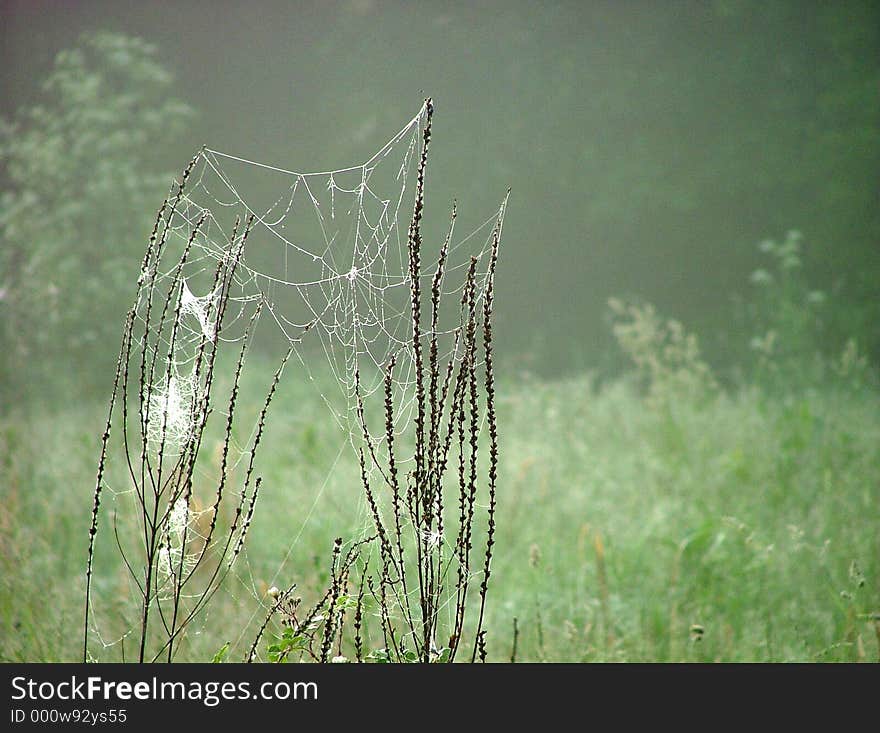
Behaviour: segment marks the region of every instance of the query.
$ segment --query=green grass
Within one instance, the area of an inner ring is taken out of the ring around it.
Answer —
[[[519,661],[878,661],[878,634],[871,616],[880,610],[880,397],[875,391],[824,389],[782,399],[749,390],[692,403],[681,399],[647,405],[626,379],[597,390],[586,377],[548,383],[525,377],[504,379],[499,386],[501,450],[497,545],[488,607],[489,659],[502,662],[510,657],[514,617],[519,621]],[[61,406],[55,413],[11,413],[0,424],[0,661],[77,661],[80,655],[87,532],[104,403]],[[265,477],[244,564],[189,635],[180,659],[209,660],[225,641],[233,642],[228,659],[240,659],[262,618],[265,588],[297,581],[305,594],[317,592],[324,579],[333,537],[360,537],[368,520],[351,447],[336,459],[344,439],[314,391],[298,384],[292,369],[273,405],[258,471]],[[125,583],[107,564],[96,573],[95,595],[108,610],[126,603]],[[248,415],[260,408],[255,391]],[[705,630],[698,641],[691,627],[696,624]]]

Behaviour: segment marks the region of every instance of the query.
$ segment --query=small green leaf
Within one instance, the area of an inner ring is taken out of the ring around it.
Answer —
[[[222,663],[225,659],[229,650],[230,642],[226,642],[216,653],[212,659],[212,663]]]

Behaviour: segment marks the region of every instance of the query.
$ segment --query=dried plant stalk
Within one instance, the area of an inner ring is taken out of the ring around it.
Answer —
[[[164,274],[160,262],[167,257],[173,217],[188,221],[179,212],[197,155],[185,170],[173,196],[162,203],[146,249],[134,303],[125,320],[105,430],[102,437],[89,533],[83,647],[83,660],[89,658],[89,637],[94,610],[92,595],[96,539],[99,533],[102,499],[107,483],[108,462],[123,458],[131,484],[138,535],[136,542],[129,531],[120,532],[115,514],[113,527],[117,548],[139,600],[138,620],[134,624],[138,661],[172,660],[189,624],[202,611],[221,585],[242,550],[255,508],[262,479],[253,477],[254,461],[263,434],[267,413],[289,353],[283,360],[268,390],[249,453],[245,478],[237,493],[230,486],[234,422],[240,385],[249,344],[262,306],[258,303],[240,340],[240,348],[227,397],[215,398],[213,391],[220,375],[218,361],[231,289],[255,218],[237,221],[213,272],[211,296],[204,310],[204,326],[187,348],[195,352],[182,354],[186,264],[210,214],[204,210],[196,219],[176,261]],[[196,464],[214,405],[222,404],[225,414],[219,472],[208,511],[208,529],[201,535],[194,527],[193,510]],[[176,386],[176,365],[187,359],[193,365],[185,401]],[[233,520],[221,523],[224,505],[235,504]],[[114,413],[122,411],[119,433],[113,430]]]
[[[349,641],[356,661],[451,662],[466,644],[470,661],[487,658],[485,615],[495,541],[499,448],[493,338],[494,280],[507,197],[501,205],[493,230],[484,276],[478,276],[478,258],[471,258],[462,286],[458,323],[453,330],[451,356],[441,360],[438,339],[444,280],[457,211],[453,206],[449,229],[437,257],[428,293],[422,293],[422,224],[433,107],[427,99],[413,210],[407,240],[411,332],[408,347],[414,375],[413,416],[402,437],[396,431],[401,406],[393,388],[398,359],[393,356],[384,367],[381,438],[372,437],[368,428],[368,407],[355,360],[354,391],[363,444],[357,453],[362,487],[375,532],[375,553],[358,552],[363,562],[341,562],[339,544],[334,545],[330,585],[310,615],[324,620],[314,627],[297,620],[298,635],[273,646],[275,662],[291,657],[327,661],[331,648],[344,649],[344,614],[335,608],[341,598],[349,598],[356,608],[353,634]],[[480,492],[486,492],[485,551],[478,562],[473,551],[481,519],[478,510]],[[378,618],[383,647],[363,655],[370,618]],[[423,329],[423,298],[430,309],[430,328]],[[481,481],[480,454],[488,463],[487,481]],[[468,616],[476,594],[478,601],[474,620]],[[361,572],[359,582],[349,579],[349,570]]]

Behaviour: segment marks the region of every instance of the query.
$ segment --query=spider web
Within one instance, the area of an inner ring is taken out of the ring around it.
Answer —
[[[167,218],[169,263],[189,244],[192,249],[181,280],[172,268],[154,274],[156,284],[181,282],[178,295],[179,325],[174,344],[161,332],[152,345],[145,330],[141,346],[155,352],[175,354],[161,378],[154,379],[148,404],[156,416],[147,430],[153,449],[161,442],[169,453],[186,442],[199,385],[193,370],[201,340],[240,341],[259,306],[264,351],[290,349],[301,376],[314,384],[332,419],[355,449],[365,439],[380,445],[384,439],[382,413],[384,367],[394,358],[395,433],[403,434],[414,420],[415,372],[408,235],[416,194],[416,174],[430,117],[428,101],[410,121],[366,162],[334,170],[298,172],[204,147],[197,155],[182,198]],[[477,257],[477,298],[485,296],[494,226],[501,225],[506,199],[498,210],[462,237],[455,232],[455,214],[438,242],[426,238],[419,274],[422,293],[430,293],[443,236],[449,243],[440,286],[442,309],[434,329],[424,316],[418,337],[423,344],[436,339],[441,365],[461,358],[459,302],[470,260]],[[211,314],[220,293],[212,289],[212,274],[240,240],[242,223],[252,217],[252,226],[232,284],[221,331],[215,335]],[[262,604],[266,600],[249,570],[244,552],[234,573],[240,587]],[[328,482],[329,474],[319,488],[270,585],[280,576]],[[168,519],[170,525],[188,515],[192,531],[198,536],[198,507],[175,507]],[[236,445],[235,463],[245,460],[257,425],[248,439]],[[146,329],[143,302],[135,311],[135,323]],[[358,393],[367,416],[366,425],[359,419]],[[362,510],[363,534],[367,535],[371,519]],[[329,471],[333,470],[346,448],[343,442]],[[114,645],[94,629],[104,648]],[[131,492],[108,487],[116,497]],[[165,552],[175,552],[173,541]]]
[[[224,321],[222,340],[236,340],[235,324],[245,323],[255,304],[261,302],[278,335],[294,353],[310,379],[329,369],[338,397],[322,392],[321,397],[340,426],[356,441],[362,434],[356,411],[355,381],[366,405],[383,385],[383,369],[394,356],[396,366],[394,380],[397,430],[403,431],[412,418],[415,380],[407,237],[414,204],[416,168],[422,148],[422,134],[429,115],[427,105],[365,163],[334,170],[300,173],[207,148],[199,152],[184,199],[169,223],[173,240],[181,247],[189,240],[198,219],[206,217],[193,243],[198,254],[190,259],[187,278],[181,293],[184,336],[195,344],[203,334],[211,336],[205,313],[216,294],[208,292],[206,275],[229,253],[232,223],[254,216],[254,223],[237,276],[229,314]],[[423,317],[419,337],[423,344],[436,337],[441,362],[458,359],[458,301],[471,257],[476,257],[478,301],[484,296],[493,227],[503,214],[506,199],[498,210],[464,236],[456,238],[454,215],[448,233],[450,243],[440,290],[445,309],[434,331]],[[441,243],[437,241],[421,258],[421,293],[429,292]],[[184,363],[174,364],[176,386],[188,384]]]

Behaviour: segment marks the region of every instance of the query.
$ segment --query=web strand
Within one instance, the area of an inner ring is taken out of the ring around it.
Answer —
[[[355,455],[365,440],[378,447],[385,441],[384,425],[363,424],[358,420],[356,386],[370,414],[382,415],[383,369],[394,358],[395,435],[402,435],[415,420],[417,375],[413,347],[407,233],[413,210],[416,174],[427,111],[426,106],[366,162],[338,169],[304,173],[207,148],[198,153],[184,196],[163,222],[168,232],[164,262],[172,263],[185,245],[192,244],[177,297],[180,315],[173,342],[168,329],[149,332],[137,344],[158,367],[149,407],[164,419],[153,421],[152,447],[163,441],[170,454],[186,441],[200,388],[194,369],[203,340],[235,343],[243,339],[256,308],[260,307],[261,350],[292,351],[295,376],[313,386],[341,434],[341,446],[328,472],[334,472],[349,442]],[[450,239],[440,286],[444,302],[458,304],[471,257],[478,258],[478,301],[484,297],[493,229],[501,213],[496,212],[464,236]],[[244,252],[229,286],[228,306],[221,329],[215,334],[213,322],[219,294],[211,288],[211,275],[239,243],[231,235],[235,221],[254,219]],[[436,339],[440,363],[461,361],[460,313],[453,307],[417,336],[424,348]],[[168,520],[209,541],[199,520],[204,508],[172,506]],[[246,555],[230,579],[237,591],[264,603]],[[441,243],[427,244],[421,258],[421,292],[430,295]],[[329,482],[327,474],[271,581],[278,581]],[[256,432],[255,424],[231,443],[230,468],[242,468]],[[120,506],[133,498],[131,488],[122,480],[108,487]],[[153,277],[158,288],[174,286],[176,274],[170,263]],[[134,309],[135,333],[144,333],[146,301]],[[165,551],[171,567],[178,558],[172,535]],[[124,639],[127,634],[93,629],[98,638]],[[363,537],[371,532],[369,513],[362,511]],[[211,471],[199,465],[198,472],[210,483]],[[381,469],[370,464],[370,476]]]

